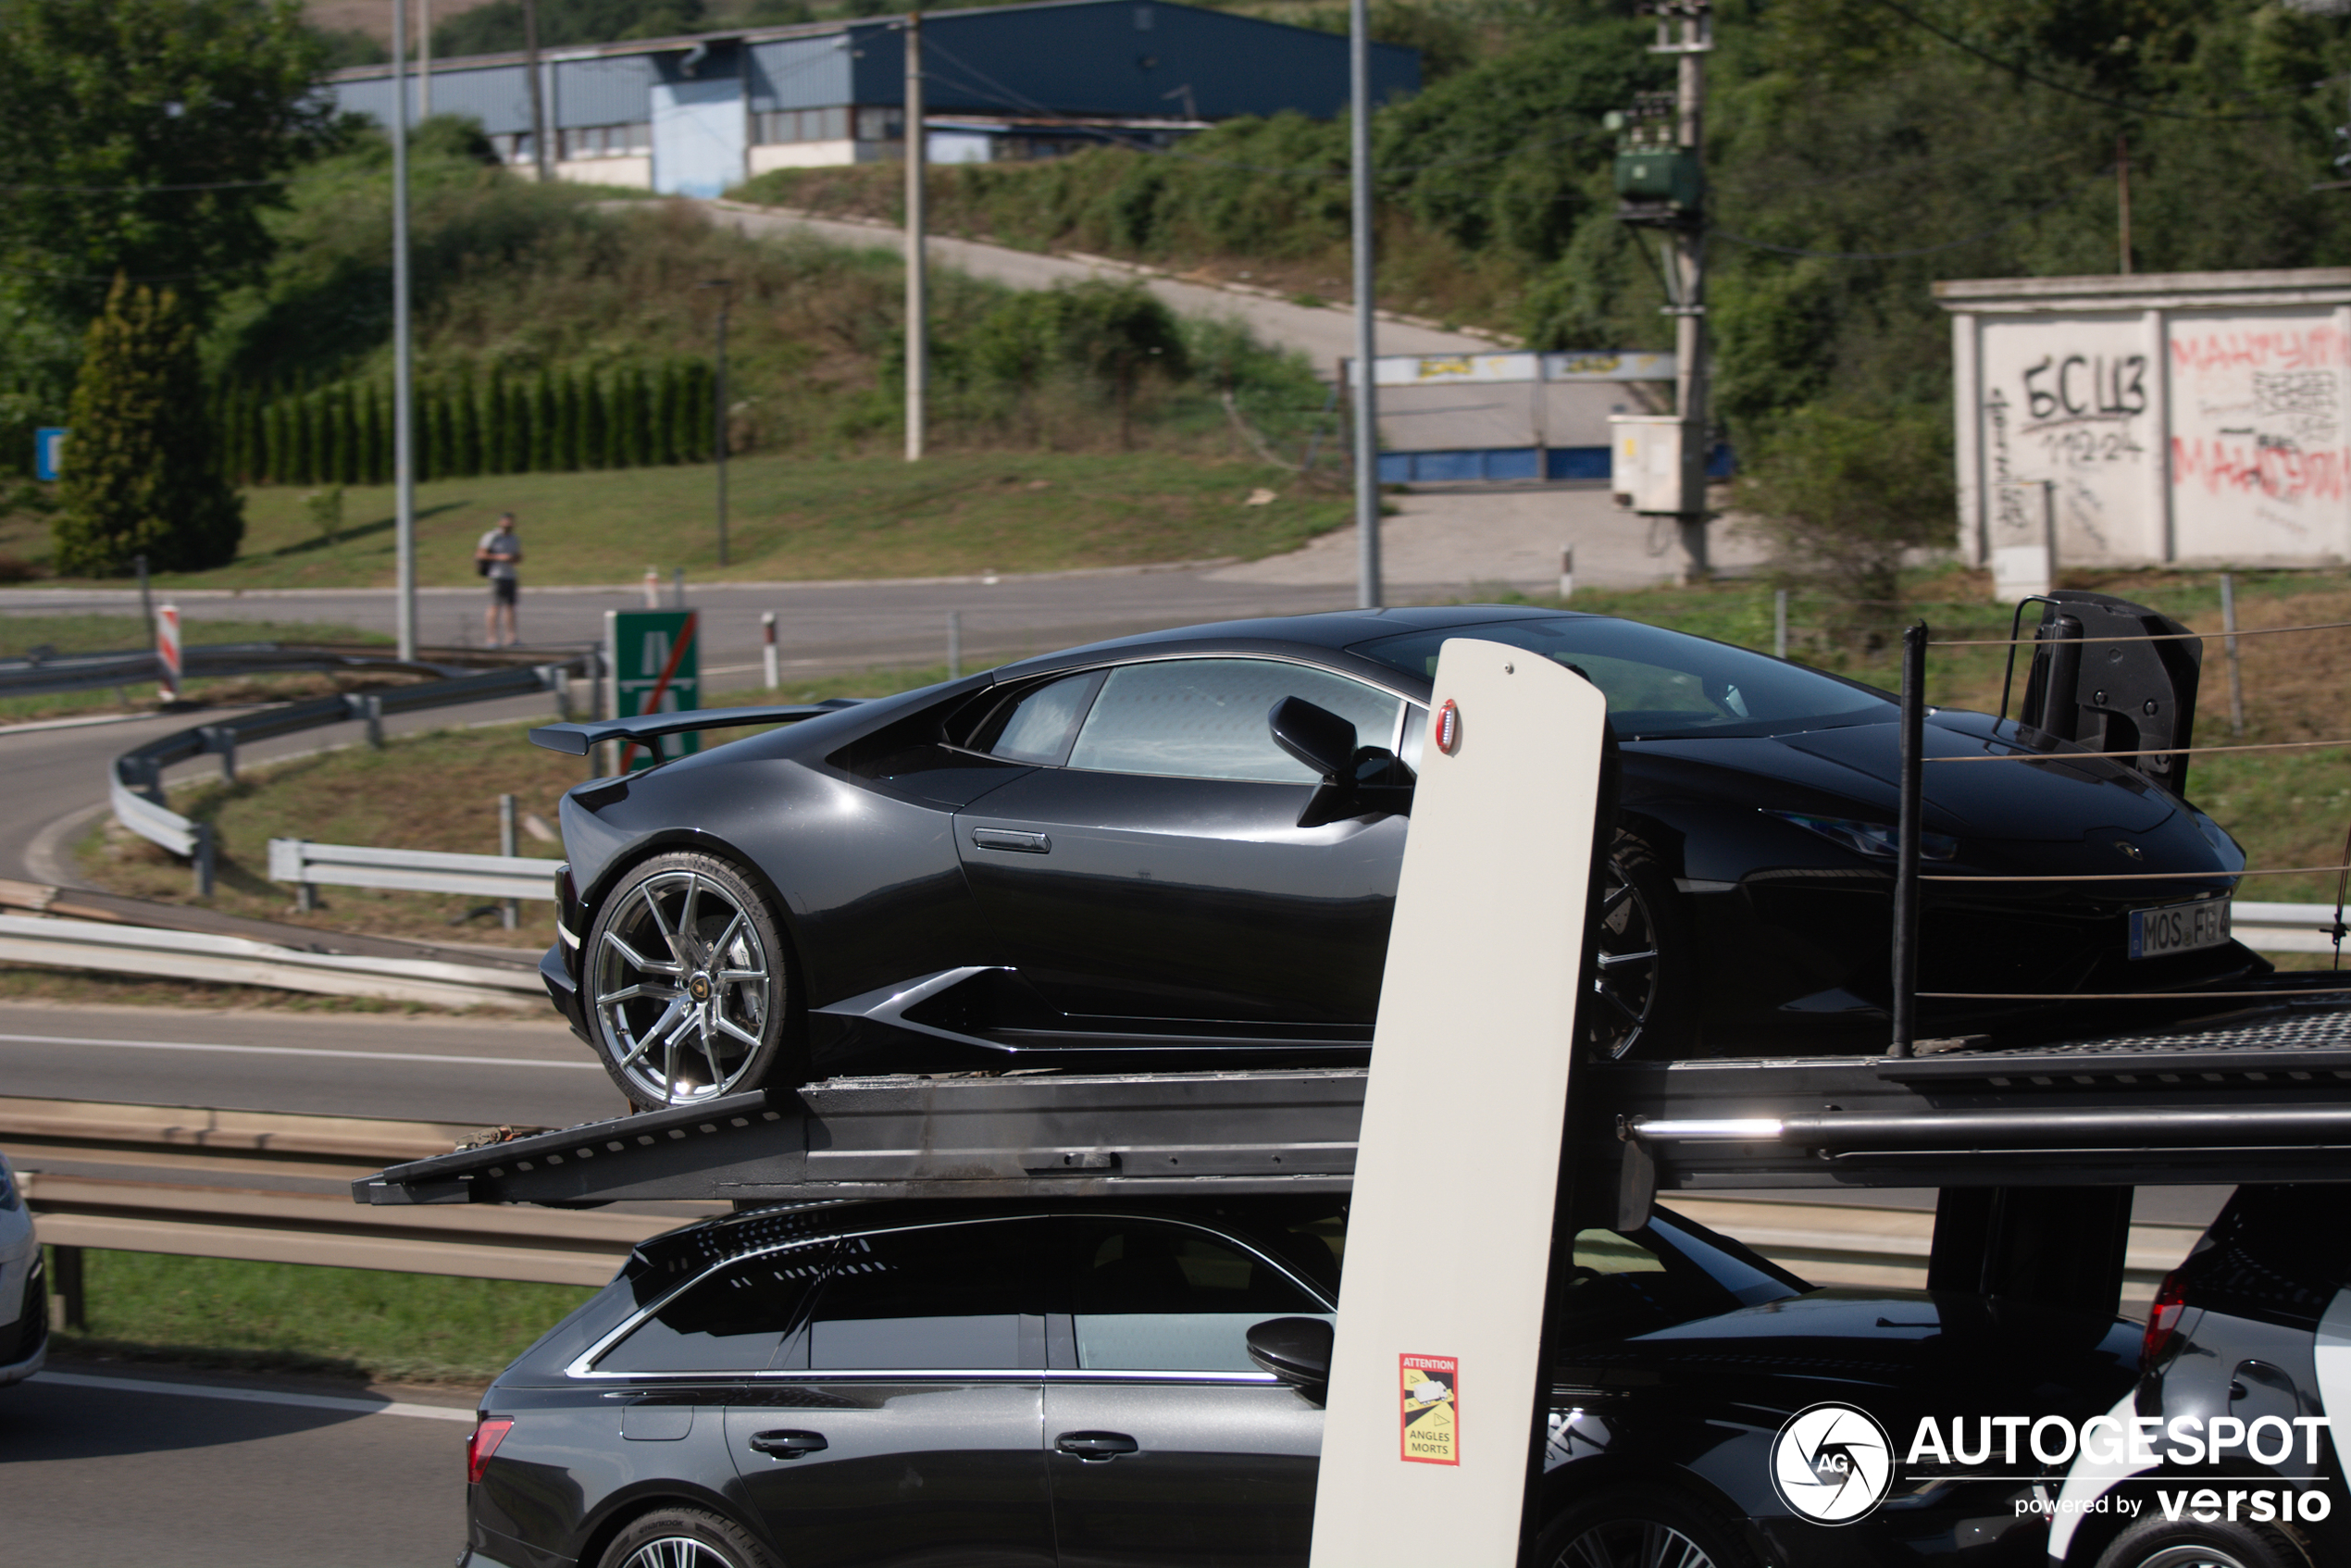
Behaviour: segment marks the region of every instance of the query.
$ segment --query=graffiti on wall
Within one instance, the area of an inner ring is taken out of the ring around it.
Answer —
[[[2270,522],[2299,529],[2298,511],[2309,501],[2341,502],[2346,493],[2342,399],[2343,370],[2348,359],[2345,334],[2330,321],[2258,330],[2176,328],[2170,345],[2175,389],[2170,468],[2172,486],[2209,497],[2238,496],[2255,504]]]
[[[1985,456],[1987,548],[2040,541],[2044,536],[2042,485],[2050,485],[2059,556],[2070,561],[2096,561],[2124,548],[2145,484],[2158,379],[2141,335],[2116,331],[2106,324],[2034,322],[1999,325],[1986,334],[1982,424]]]

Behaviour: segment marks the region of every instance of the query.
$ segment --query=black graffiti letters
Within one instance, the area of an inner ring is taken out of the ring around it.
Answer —
[[[2063,356],[2046,355],[2021,373],[2030,417],[2037,422],[2069,419],[2128,417],[2145,412],[2149,403],[2145,383],[2148,362],[2145,354],[2111,357],[2075,354]]]

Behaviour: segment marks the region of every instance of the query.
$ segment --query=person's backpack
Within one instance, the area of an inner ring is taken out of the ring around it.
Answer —
[[[496,529],[479,541],[475,563],[478,576],[487,578],[491,576],[493,563],[485,553],[495,537]]]

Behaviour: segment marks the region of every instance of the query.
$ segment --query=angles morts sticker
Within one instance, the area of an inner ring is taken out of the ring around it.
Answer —
[[[1458,1360],[1454,1358],[1404,1354],[1399,1356],[1401,1411],[1400,1457],[1404,1462],[1459,1465]]]

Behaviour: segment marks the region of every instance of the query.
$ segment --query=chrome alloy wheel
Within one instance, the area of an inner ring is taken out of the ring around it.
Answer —
[[[726,1556],[713,1547],[689,1537],[678,1536],[661,1537],[643,1543],[626,1559],[622,1568],[735,1568]]]
[[[624,905],[599,923],[589,975],[601,1042],[616,1073],[655,1102],[680,1104],[724,1095],[743,1076],[765,1038],[774,987],[771,960],[751,915],[710,877],[687,867],[655,874],[626,891]]]
[[[1657,918],[1637,887],[1613,857],[1608,862],[1596,929],[1597,966],[1587,1034],[1599,1058],[1619,1060],[1633,1052],[1660,1006],[1660,944]]]
[[[1661,1521],[1639,1518],[1623,1518],[1597,1523],[1569,1541],[1552,1561],[1550,1568],[1716,1568],[1711,1557],[1690,1537]]]

